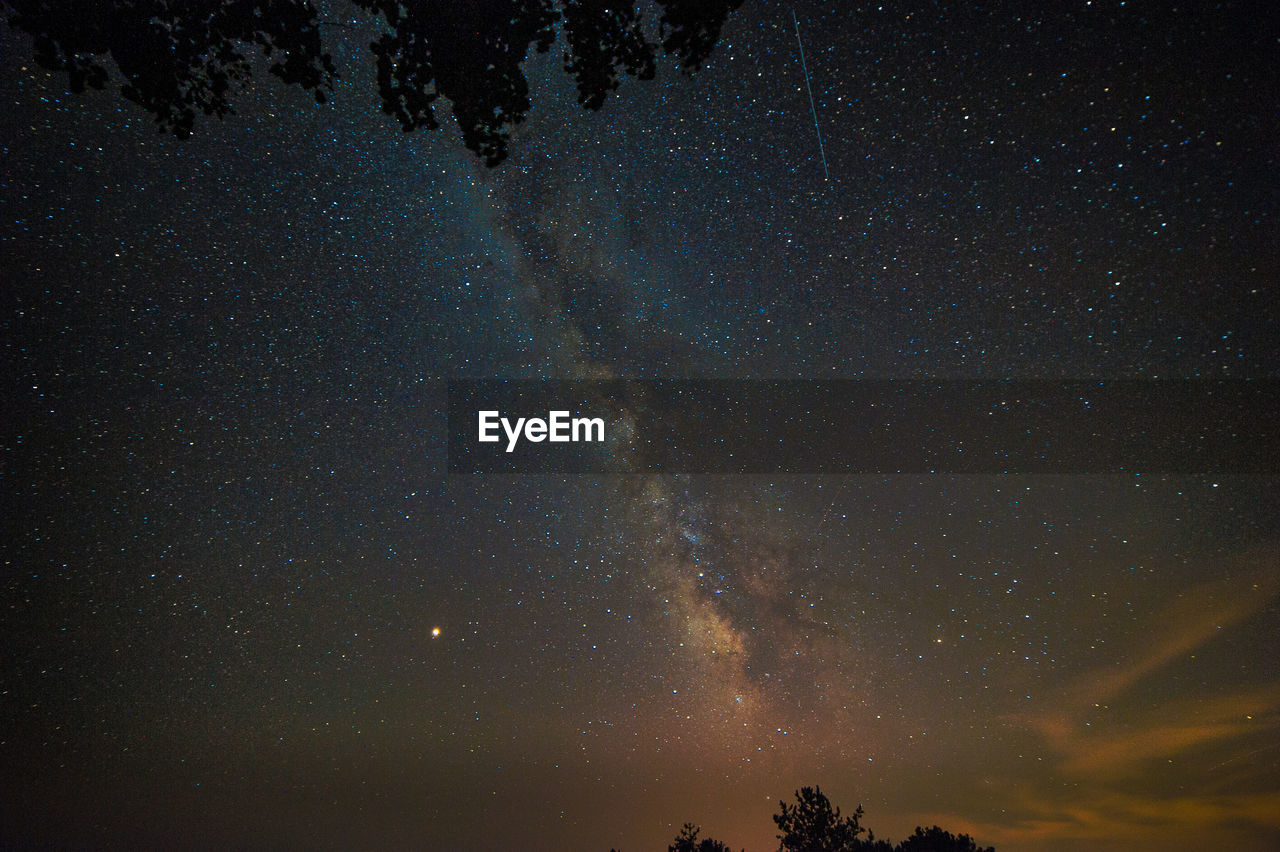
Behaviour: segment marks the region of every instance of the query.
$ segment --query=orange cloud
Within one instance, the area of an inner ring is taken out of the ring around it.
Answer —
[[[1218,572],[1228,578],[1188,587],[1151,614],[1114,662],[1067,681],[1048,704],[1007,717],[1013,728],[1033,732],[1043,747],[1046,775],[1011,780],[1002,798],[1007,818],[966,823],[950,815],[937,815],[939,824],[953,825],[1003,850],[1068,848],[1074,843],[1088,843],[1091,849],[1225,848],[1280,849],[1280,795],[1274,770],[1258,766],[1254,756],[1274,748],[1280,727],[1280,684],[1221,686],[1212,695],[1187,690],[1173,679],[1172,665],[1202,652],[1219,637],[1250,627],[1248,622],[1276,600],[1280,567],[1276,546],[1240,553]]]
[[[1280,838],[1280,791],[1224,796],[1151,797],[1114,791],[1087,793],[1065,805],[1049,796],[1040,799],[1024,795],[1015,811],[1026,815],[1013,821],[974,821],[943,813],[924,815],[923,822],[942,824],[953,831],[966,833],[1005,852],[1076,848],[1074,844],[1088,843],[1091,850],[1140,850],[1198,848],[1230,848],[1234,850],[1261,850],[1275,848],[1269,844]]]

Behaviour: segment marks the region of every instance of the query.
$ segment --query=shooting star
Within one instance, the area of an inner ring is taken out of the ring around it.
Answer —
[[[829,173],[822,139],[816,112],[816,106],[813,95],[803,49],[803,45],[797,18],[794,9],[791,10],[799,47],[800,56],[810,103],[816,133],[821,157],[823,163],[825,179],[829,181]]]

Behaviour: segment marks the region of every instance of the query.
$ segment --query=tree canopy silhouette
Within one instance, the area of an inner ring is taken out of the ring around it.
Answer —
[[[864,811],[860,804],[852,815],[844,816],[817,787],[805,787],[795,792],[796,804],[780,803],[780,811],[772,817],[781,833],[777,837],[780,842],[778,852],[995,852],[994,847],[980,847],[967,834],[955,835],[937,826],[925,829],[918,826],[910,837],[896,845],[884,839],[877,839],[872,832],[860,825]],[[685,823],[677,837],[668,847],[668,852],[732,852],[727,845],[711,838],[700,838],[700,828],[692,823]]]
[[[935,825],[927,830],[917,826],[913,834],[897,846],[895,852],[995,852],[994,847],[979,847],[969,835],[963,834],[956,836]]]
[[[685,823],[680,833],[668,848],[668,852],[732,852],[731,848],[722,842],[708,837],[699,839],[700,828],[691,823]]]
[[[852,815],[842,817],[839,808],[833,808],[830,801],[818,787],[796,790],[796,805],[780,802],[780,812],[772,818],[782,833],[777,836],[780,842],[779,852],[995,852],[993,847],[980,847],[967,835],[956,836],[936,826],[926,830],[918,827],[913,835],[896,845],[882,839],[876,839],[873,833],[861,826],[863,810],[860,805]]]
[[[860,824],[863,811],[860,805],[851,816],[842,817],[839,807],[833,809],[829,800],[818,787],[805,787],[796,792],[797,803],[793,806],[780,801],[780,812],[772,817],[781,833],[777,836],[780,841],[779,852],[843,852],[854,849],[858,836],[866,831]]]
[[[433,104],[442,95],[450,101],[467,147],[494,167],[506,157],[511,130],[525,119],[531,106],[522,65],[532,45],[539,53],[550,50],[561,24],[565,35],[564,68],[576,80],[579,104],[597,111],[624,75],[653,79],[658,48],[675,57],[686,72],[697,70],[711,53],[729,16],[744,0],[655,0],[660,13],[655,42],[645,33],[636,3],[608,0],[349,0],[350,5],[376,16],[385,30],[371,45],[383,111],[398,120],[404,131],[439,127]],[[267,57],[270,74],[312,93],[317,102],[325,102],[339,73],[324,41],[325,26],[311,0],[133,0],[0,0],[11,25],[31,35],[39,65],[66,74],[71,92],[105,88],[111,76],[101,58],[110,56],[122,77],[121,95],[152,113],[161,129],[180,137],[191,135],[198,114],[221,117],[234,112],[231,96],[251,78],[251,61],[245,47],[255,47]]]

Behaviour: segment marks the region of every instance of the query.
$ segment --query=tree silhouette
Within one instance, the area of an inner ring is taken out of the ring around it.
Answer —
[[[890,841],[874,838],[874,832],[868,831],[868,835],[866,839],[860,838],[855,841],[852,848],[858,852],[896,852],[897,848]]]
[[[913,834],[897,846],[897,852],[994,852],[994,847],[979,847],[974,840],[966,834],[956,836],[935,825],[926,830],[917,826]]]
[[[780,801],[780,812],[772,817],[781,833],[777,836],[780,841],[779,852],[850,852],[856,848],[857,837],[865,831],[859,824],[863,811],[860,805],[852,816],[842,817],[839,808],[833,809],[829,800],[818,787],[805,787],[796,792],[797,803],[790,806]]]
[[[711,53],[727,18],[744,0],[655,0],[660,10],[656,43],[645,34],[634,0],[367,0],[349,0],[352,6],[374,14],[386,29],[371,45],[383,111],[397,119],[404,131],[439,127],[432,104],[443,94],[450,102],[467,147],[494,167],[506,157],[511,130],[525,119],[530,108],[528,82],[521,67],[531,47],[545,53],[555,41],[558,21],[565,31],[564,68],[577,82],[579,104],[598,110],[624,74],[653,79],[657,48],[677,58],[685,72],[696,71]],[[70,92],[105,88],[111,75],[98,57],[110,56],[122,76],[121,94],[153,114],[161,130],[188,137],[199,114],[221,117],[234,112],[231,95],[251,79],[251,61],[244,48],[253,45],[267,57],[269,73],[325,102],[339,74],[322,38],[326,24],[310,0],[16,0],[1,0],[10,24],[33,37],[37,62],[47,69],[67,73]]]
[[[668,848],[668,852],[733,852],[728,846],[720,841],[709,838],[698,839],[700,828],[691,823],[684,823],[680,833]]]
[[[853,815],[842,817],[839,808],[833,808],[829,800],[818,787],[796,790],[796,805],[780,802],[781,811],[772,818],[779,828],[779,852],[996,852],[992,847],[980,847],[967,835],[956,836],[936,826],[927,830],[917,827],[913,835],[896,846],[888,841],[875,838],[874,834],[860,826],[863,810],[860,805]]]

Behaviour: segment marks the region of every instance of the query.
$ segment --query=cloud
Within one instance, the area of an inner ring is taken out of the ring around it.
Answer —
[[[999,796],[1009,819],[967,823],[947,813],[936,818],[996,845],[1043,849],[1083,842],[1114,849],[1186,848],[1204,841],[1221,848],[1263,849],[1280,840],[1280,775],[1274,765],[1252,759],[1276,747],[1280,726],[1280,684],[1244,681],[1202,693],[1186,687],[1187,671],[1213,664],[1225,651],[1214,643],[1258,627],[1257,617],[1277,600],[1280,548],[1274,545],[1242,551],[1214,567],[1222,579],[1195,584],[1173,595],[1144,619],[1112,661],[1068,680],[1040,706],[1004,717],[1013,731],[1028,730],[1040,745],[1047,774],[1010,780]]]
[[[1074,744],[1064,741],[1055,744],[1066,755],[1062,765],[1070,773],[1091,776],[1116,776],[1138,772],[1153,760],[1175,758],[1195,747],[1280,728],[1280,685],[1206,699],[1192,698],[1162,706],[1148,716],[1132,731],[1077,740]]]
[[[943,824],[953,831],[966,833],[999,849],[1066,849],[1080,843],[1089,843],[1092,850],[1119,850],[1217,848],[1244,850],[1268,850],[1280,836],[1280,790],[1220,796],[1196,795],[1156,797],[1118,791],[1086,793],[1075,800],[1064,802],[1059,798],[1023,797],[1011,811],[1025,814],[1013,821],[974,821],[944,813],[922,815],[922,822]]]
[[[1162,671],[1177,661],[1182,661],[1241,625],[1276,599],[1279,564],[1276,547],[1247,550],[1232,559],[1228,578],[1202,583],[1183,590],[1145,620],[1129,648],[1105,667],[1099,667],[1069,681],[1054,697],[1049,706],[1014,715],[1010,721],[1037,733],[1049,750],[1059,756],[1064,771],[1081,776],[1117,776],[1138,772],[1151,760],[1174,756],[1194,746],[1258,732],[1261,724],[1275,723],[1280,704],[1280,687],[1246,688],[1234,693],[1211,695],[1199,694],[1173,702],[1161,702],[1146,695],[1157,694]],[[1124,713],[1110,709],[1117,701],[1127,707]]]

